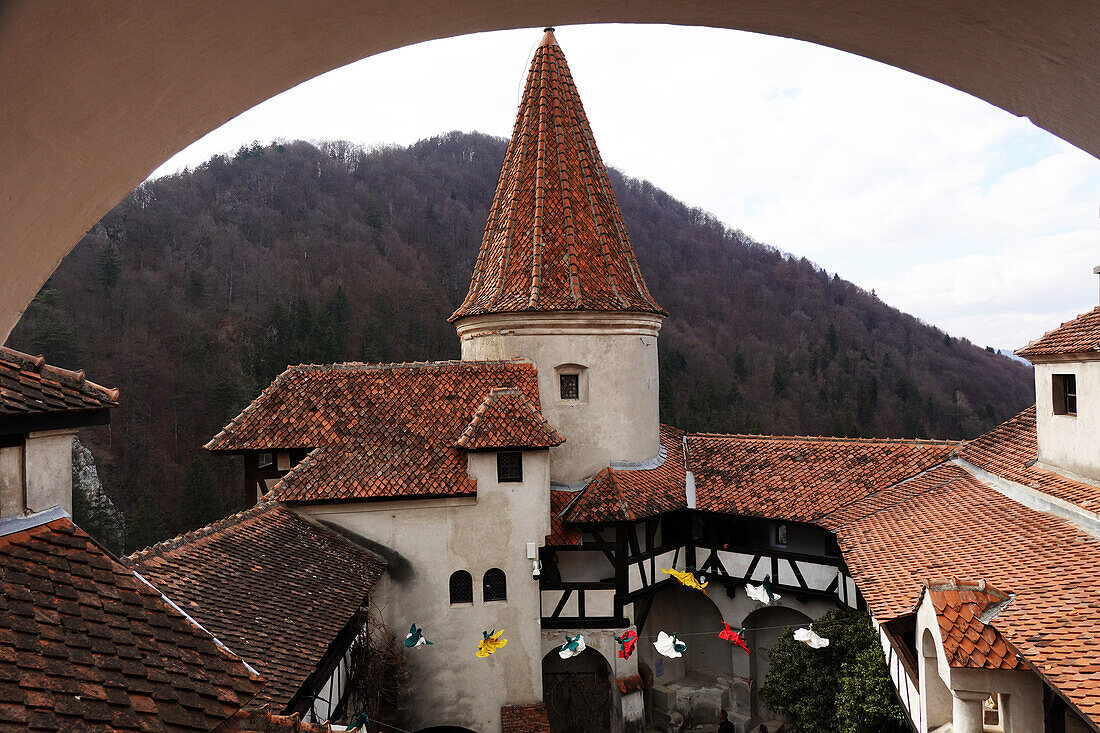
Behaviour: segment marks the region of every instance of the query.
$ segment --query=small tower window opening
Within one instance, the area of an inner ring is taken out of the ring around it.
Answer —
[[[777,524],[775,527],[774,544],[780,546],[786,546],[788,542],[788,525],[784,524]]]
[[[1077,407],[1076,374],[1053,374],[1052,378],[1053,386],[1053,413],[1061,415],[1077,415]]]
[[[492,601],[505,601],[507,598],[506,583],[506,576],[503,570],[497,568],[493,568],[485,572],[483,579],[483,600],[487,602]]]
[[[464,570],[458,570],[451,574],[449,582],[449,595],[451,604],[472,604],[473,600],[472,577],[470,573]]]
[[[983,730],[988,731],[1003,731],[1001,716],[1000,694],[993,693],[983,702]]]
[[[497,452],[497,468],[498,482],[502,483],[509,482],[520,482],[523,480],[522,459],[522,452],[517,451]]]
[[[578,400],[580,396],[579,374],[560,374],[560,398],[563,400]]]

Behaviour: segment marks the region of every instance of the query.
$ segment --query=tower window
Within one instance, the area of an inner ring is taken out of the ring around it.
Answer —
[[[498,482],[502,483],[507,482],[520,482],[523,480],[522,461],[522,453],[518,451],[497,452],[497,468]]]
[[[775,527],[775,535],[774,544],[778,546],[787,546],[788,528],[787,524],[777,524]]]
[[[1077,415],[1076,375],[1072,374],[1052,374],[1053,390],[1053,413],[1061,415]]]
[[[506,586],[506,576],[503,570],[497,568],[493,568],[485,572],[483,579],[483,600],[487,602],[492,601],[505,601],[507,597]]]
[[[472,604],[473,600],[472,577],[470,573],[464,570],[458,570],[451,574],[449,582],[449,595],[451,604]]]
[[[562,400],[578,400],[580,395],[579,378],[579,374],[560,374],[560,396]]]

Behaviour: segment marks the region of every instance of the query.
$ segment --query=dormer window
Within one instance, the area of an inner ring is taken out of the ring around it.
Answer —
[[[559,374],[560,382],[560,398],[563,400],[578,400],[580,396],[580,374]]]
[[[1076,374],[1052,374],[1053,396],[1053,414],[1076,416],[1077,412]]]
[[[497,471],[499,483],[512,482],[522,482],[523,478],[522,463],[522,452],[517,451],[497,452]]]

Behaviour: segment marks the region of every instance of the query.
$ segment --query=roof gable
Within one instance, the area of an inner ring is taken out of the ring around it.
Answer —
[[[936,614],[944,650],[949,666],[959,668],[1016,669],[1025,667],[1001,635],[989,621],[1013,599],[982,581],[967,584],[954,579],[948,584],[927,585],[925,591]]]
[[[532,364],[520,361],[493,362],[440,362],[384,365],[342,364],[325,366],[305,365],[287,369],[250,405],[206,445],[207,449],[230,452],[311,449],[311,453],[288,473],[276,487],[270,497],[284,501],[328,501],[406,497],[476,495],[476,484],[466,471],[466,456],[456,444],[492,388],[516,389],[537,412],[539,405],[537,374]]]
[[[562,51],[549,28],[532,60],[522,100],[491,207],[468,294],[450,320],[487,313],[570,310],[664,312],[651,297],[636,260],[615,196]]]
[[[1015,354],[1032,361],[1047,356],[1093,353],[1100,352],[1100,305],[1046,333],[1040,338],[1017,350]]]
[[[472,450],[515,447],[534,448],[547,448],[562,444],[566,439],[552,428],[536,407],[520,390],[507,388],[493,388],[487,394],[471,420],[455,443],[457,447]]]

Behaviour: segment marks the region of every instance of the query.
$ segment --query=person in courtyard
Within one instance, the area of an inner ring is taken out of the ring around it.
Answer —
[[[729,722],[727,712],[724,710],[719,710],[718,716],[719,722],[717,733],[734,733],[735,730],[733,724]]]

